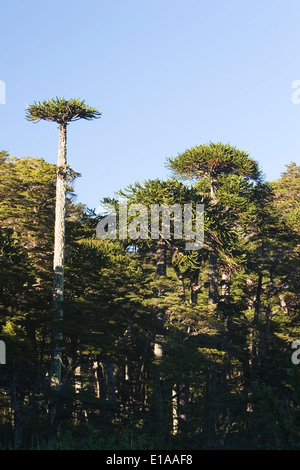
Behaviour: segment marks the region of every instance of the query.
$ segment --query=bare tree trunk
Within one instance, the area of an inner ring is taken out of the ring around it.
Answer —
[[[153,374],[153,388],[152,411],[152,415],[160,434],[162,441],[165,437],[165,417],[164,408],[163,385],[163,381],[161,375],[161,365],[164,353],[163,348],[163,344],[165,332],[165,312],[163,307],[158,309],[156,315],[155,330],[154,347],[153,351],[154,355]],[[156,259],[156,271],[158,276],[166,276],[166,245],[165,241],[160,239],[157,244]],[[158,297],[161,295],[160,288],[159,289]]]
[[[114,363],[112,358],[108,357],[105,361],[106,372],[108,388],[108,397],[109,401],[111,404],[115,404],[116,398],[116,379],[114,371]]]
[[[262,356],[266,356],[268,352],[270,342],[271,338],[271,329],[272,309],[270,302],[267,306],[265,314],[265,326],[263,335],[262,339],[262,343],[261,352]]]
[[[157,244],[156,257],[156,265],[157,275],[160,276],[166,276],[166,245],[165,241],[160,239]]]
[[[257,370],[258,354],[258,337],[257,339],[258,331],[258,323],[260,311],[261,300],[262,286],[263,275],[260,272],[258,279],[257,289],[256,293],[256,297],[254,303],[254,312],[253,325],[251,333],[251,342],[250,346],[251,358],[251,385],[256,379]]]
[[[210,182],[210,184],[211,196],[214,201],[216,198],[216,196],[215,195],[218,189],[218,181],[216,176],[211,175]]]
[[[95,375],[96,381],[96,397],[105,401],[107,396],[107,390],[105,378],[104,373],[103,366],[99,361],[95,361],[94,363],[94,367],[93,367]]]
[[[52,354],[50,372],[50,386],[52,391],[59,391],[62,381],[62,334],[57,322],[63,319],[63,310],[61,306],[64,296],[64,260],[65,238],[66,191],[67,181],[67,160],[66,156],[67,146],[67,124],[60,124],[58,160],[56,191],[55,224],[54,245],[54,259],[53,266],[54,272],[53,295],[54,323],[52,342]],[[57,429],[58,425],[57,416],[57,407],[54,399],[50,407],[50,426],[52,436],[57,434]]]
[[[163,311],[159,311],[157,315],[156,324],[156,331],[154,347],[154,353],[153,376],[153,416],[155,421],[159,427],[162,437],[163,435],[163,431],[162,427],[164,423],[164,404],[162,386],[163,386],[161,376],[161,364],[163,357],[164,352],[163,350],[164,330],[165,316]]]
[[[209,256],[209,304],[216,304],[218,301],[218,268],[217,264],[218,262],[217,255],[212,246]],[[210,174],[210,186],[211,192],[212,204],[215,205],[218,201],[216,197],[216,193],[218,189],[218,180],[216,174]]]
[[[23,409],[24,405],[24,397],[23,393],[18,393],[18,385],[15,377],[11,388],[11,403],[13,411],[13,415],[14,437],[14,450],[20,450],[22,446],[23,440],[24,411]]]
[[[265,326],[262,343],[262,355],[266,356],[268,352],[269,346],[269,344],[271,340],[271,333],[272,311],[272,307],[271,303],[273,298],[275,294],[274,275],[274,268],[270,268],[270,280],[268,292],[268,305],[265,312]]]
[[[223,270],[222,277],[222,286],[221,290],[222,298],[221,300],[225,303],[229,303],[230,291],[231,271],[229,267],[227,267]],[[226,312],[226,314],[224,320],[224,326],[226,338],[227,342],[230,338],[231,334],[231,318],[229,312]]]
[[[199,288],[198,290],[199,275],[199,271],[200,270],[197,269],[193,270],[190,276],[190,291],[191,289],[190,296],[190,303],[193,304],[197,304],[198,298],[198,294]]]
[[[185,385],[181,386],[177,384],[175,384],[172,391],[172,434],[176,435],[180,433],[183,434],[187,434],[187,428],[189,417],[187,413],[189,402],[189,386]]]
[[[252,397],[253,393],[253,384],[257,378],[258,360],[258,353],[259,355],[258,346],[258,325],[260,310],[262,288],[263,274],[259,273],[257,282],[256,293],[254,301],[250,303],[249,307],[254,308],[254,313],[252,327],[250,331],[250,342],[249,346],[250,354],[249,366],[250,384],[249,400],[247,404],[247,412],[253,412],[254,408]],[[247,283],[250,285],[250,282]]]
[[[216,304],[218,300],[218,275],[217,256],[215,252],[210,252],[209,257],[209,303],[214,304]]]
[[[224,325],[223,346],[223,350],[226,351],[231,340],[232,332],[232,324],[230,302],[230,290],[231,274],[231,270],[229,266],[225,266],[222,271],[221,292],[221,302],[223,302],[224,308]],[[226,353],[224,357],[223,367],[222,372],[222,387],[224,391],[224,395],[230,393],[230,379],[231,375],[230,360],[230,353]],[[226,429],[228,423],[232,422],[232,409],[228,406],[221,414],[221,418],[223,422],[224,428]]]
[[[109,357],[105,359],[105,366],[107,382],[107,390],[109,406],[108,413],[108,426],[111,427],[113,423],[115,417],[116,395],[116,380],[115,373],[114,368],[115,370],[113,359]]]
[[[140,362],[138,368],[137,376],[134,390],[133,411],[133,416],[137,415],[139,405],[137,404],[142,403],[144,407],[145,405],[145,397],[142,397],[142,380],[145,373],[145,367],[146,357],[147,355],[150,342],[148,341],[147,340],[143,348],[140,358]]]
[[[255,299],[253,303],[254,311],[254,315],[252,327],[250,333],[250,365],[250,386],[249,401],[247,405],[247,412],[254,412],[254,406],[252,397],[253,393],[253,384],[257,378],[258,360],[258,353],[259,355],[258,346],[258,324],[260,312],[261,300],[262,287],[263,275],[259,273],[256,291]]]
[[[178,266],[175,265],[174,268],[175,273],[178,281],[179,287],[179,297],[180,305],[184,305],[185,303],[185,292],[184,279],[183,275],[180,270]]]
[[[230,294],[230,284],[231,274],[230,269],[225,269],[222,274],[222,295],[224,298],[229,296]]]

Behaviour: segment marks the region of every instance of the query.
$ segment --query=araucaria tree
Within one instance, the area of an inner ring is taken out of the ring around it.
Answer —
[[[54,274],[53,297],[54,319],[55,321],[63,319],[63,314],[62,303],[64,295],[64,265],[65,231],[66,195],[68,170],[67,159],[67,125],[71,122],[82,119],[91,120],[101,117],[101,113],[96,108],[88,106],[85,102],[78,99],[51,98],[51,100],[35,103],[27,107],[26,114],[27,120],[37,122],[44,120],[58,123],[59,131],[59,143],[57,173],[56,192],[55,221],[54,252]],[[59,328],[55,327],[53,337],[53,345],[50,376],[51,384],[51,388],[55,390],[59,389],[61,384],[62,357],[61,342],[62,336]]]
[[[6,345],[6,364],[0,367],[0,449],[73,449],[148,450],[183,449],[187,450],[300,450],[300,377],[298,340],[300,336],[300,232],[299,224],[300,186],[300,167],[291,163],[278,181],[271,183],[260,181],[258,164],[245,154],[233,149],[229,160],[229,146],[213,145],[190,149],[195,159],[176,158],[177,176],[195,180],[191,185],[176,180],[149,180],[129,186],[116,194],[118,198],[106,199],[102,202],[120,216],[119,198],[128,214],[128,239],[120,231],[122,218],[116,216],[116,238],[98,239],[96,228],[103,217],[71,200],[73,171],[68,170],[66,201],[66,245],[63,312],[63,321],[51,321],[64,336],[57,346],[63,353],[61,385],[44,387],[49,383],[53,338],[49,333],[49,312],[52,306],[54,220],[57,167],[41,159],[10,157],[6,151],[0,152],[0,338]],[[171,211],[171,207],[204,203],[204,242],[201,250],[187,250],[184,239],[177,239],[175,223],[184,211]],[[153,203],[170,208],[170,221],[162,209],[159,218],[153,217]],[[157,227],[155,240],[145,236],[152,233],[153,223]],[[147,223],[139,215],[142,211],[148,215]]]
[[[169,158],[169,167],[178,175],[187,179],[193,179],[198,180],[204,178],[209,178],[211,195],[213,198],[218,189],[219,180],[221,175],[226,175],[233,174],[257,181],[262,177],[257,162],[249,157],[247,153],[236,148],[228,144],[210,142],[210,143],[194,147],[185,151],[174,158]]]

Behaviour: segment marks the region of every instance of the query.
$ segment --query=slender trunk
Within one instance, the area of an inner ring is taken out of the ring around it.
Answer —
[[[254,313],[253,324],[250,339],[250,352],[251,358],[250,367],[251,387],[256,378],[257,373],[258,357],[258,325],[260,310],[261,301],[262,285],[263,276],[260,272],[258,279],[256,295],[254,302]]]
[[[270,341],[271,339],[271,331],[272,311],[272,307],[271,303],[273,298],[275,294],[274,277],[274,269],[270,268],[270,282],[268,292],[268,305],[266,309],[265,316],[265,327],[263,336],[262,347],[262,353],[265,357],[267,355]]]
[[[115,417],[116,395],[116,380],[114,368],[114,363],[112,358],[108,357],[105,361],[105,366],[107,382],[107,391],[109,407],[108,410],[108,421],[109,419],[108,426],[111,427],[112,425]]]
[[[212,247],[209,256],[209,304],[216,304],[218,301],[218,278],[217,255]],[[210,174],[210,186],[211,192],[212,204],[216,204],[218,201],[216,197],[216,193],[218,189],[218,180],[216,174]]]
[[[63,310],[61,305],[64,297],[64,259],[65,237],[66,192],[67,180],[67,163],[66,154],[67,144],[66,140],[67,136],[67,124],[60,124],[58,160],[57,174],[56,193],[55,222],[54,247],[54,259],[53,266],[54,272],[53,295],[54,323],[52,342],[52,353],[50,373],[50,386],[52,391],[59,391],[62,380],[62,334],[57,322],[63,319]],[[57,407],[54,400],[50,407],[50,424],[52,437],[56,434],[58,425],[57,414]]]
[[[257,372],[259,360],[258,353],[259,355],[258,346],[258,324],[260,312],[261,299],[262,287],[263,276],[260,272],[258,279],[256,291],[256,295],[252,305],[254,309],[254,315],[253,320],[252,327],[250,331],[250,343],[249,347],[250,351],[249,370],[250,381],[249,392],[249,400],[247,404],[247,412],[254,412],[254,406],[252,397],[253,393],[253,387],[254,383],[257,379]]]
[[[259,319],[260,308],[261,302],[262,284],[263,277],[262,274],[259,274],[257,288],[256,295],[254,303],[254,322],[253,320],[254,325],[256,325]]]
[[[217,420],[218,412],[216,408],[216,398],[218,394],[218,386],[219,378],[217,372],[212,368],[208,369],[206,377],[206,383],[204,391],[204,395],[205,409],[203,419],[204,442],[204,445],[207,450],[213,449],[214,445],[216,441],[216,436]]]
[[[223,347],[224,351],[228,350],[229,345],[231,341],[232,331],[232,324],[230,302],[230,293],[231,271],[230,266],[224,267],[222,272],[221,291],[222,296],[220,300],[223,304],[224,312],[224,324]],[[231,372],[230,361],[230,353],[226,352],[227,353],[223,356],[222,379],[222,387],[224,395],[230,393],[230,377],[232,376]],[[220,419],[222,419],[223,425],[226,431],[227,426],[232,420],[232,410],[230,406],[223,410]],[[224,438],[226,432],[224,431]]]
[[[162,347],[157,343],[155,343],[154,350],[154,360],[155,362],[153,366],[153,401],[152,405],[153,409],[153,417],[154,421],[159,428],[159,433],[163,432],[162,431],[163,416],[164,412],[163,405],[163,400],[160,364],[157,363],[157,361],[161,361],[163,352],[162,351]]]
[[[199,288],[198,290],[199,275],[199,271],[200,270],[196,269],[192,271],[190,278],[190,291],[191,289],[190,296],[190,303],[193,304],[197,304],[198,298],[198,294]]]
[[[102,363],[97,359],[97,360],[93,362],[93,370],[95,378],[95,393],[97,398],[103,400],[101,401],[105,402],[107,394],[106,379],[105,381],[104,371],[104,367]],[[105,412],[103,412],[103,408],[99,406],[100,407],[95,410],[95,415],[96,415],[99,422],[104,422],[105,418]]]
[[[142,396],[142,383],[143,377],[145,373],[145,367],[146,357],[148,353],[149,343],[149,341],[146,341],[140,357],[140,361],[138,369],[136,381],[134,390],[133,411],[133,418],[137,417],[139,406],[139,404],[142,404],[144,408],[146,403],[145,396]]]
[[[160,276],[166,276],[166,245],[165,241],[160,239],[157,244],[156,257],[156,265],[157,275]]]
[[[164,440],[165,436],[165,417],[164,408],[163,385],[161,374],[161,365],[164,353],[163,348],[163,344],[165,332],[165,312],[163,307],[159,307],[156,316],[154,347],[153,351],[154,355],[153,374],[153,389],[152,412],[153,419],[159,430],[161,440]],[[156,259],[156,271],[158,276],[166,276],[166,246],[165,241],[160,239],[157,244]],[[158,296],[161,296],[160,288]]]
[[[217,191],[218,187],[218,181],[216,176],[211,175],[210,179],[210,183],[211,195],[212,199],[216,199],[216,197],[215,195]]]
[[[253,307],[254,303],[254,297],[252,292],[253,290],[253,284],[254,284],[251,278],[248,277],[246,280],[247,288],[247,300],[248,308],[250,311]]]
[[[106,400],[107,392],[106,383],[104,375],[103,365],[99,362],[95,360],[94,366],[94,370],[96,381],[96,397],[103,400],[104,401]]]
[[[165,316],[163,311],[159,311],[157,315],[156,322],[156,331],[154,347],[154,354],[153,377],[153,390],[154,412],[154,416],[156,421],[161,422],[163,414],[163,399],[161,377],[161,362],[163,358],[163,348],[164,332],[164,328]]]
[[[180,270],[178,266],[174,266],[174,270],[178,281],[179,287],[179,299],[180,305],[184,305],[185,303],[185,292],[184,279],[183,275]]]
[[[109,401],[111,404],[115,404],[116,398],[116,379],[114,371],[114,364],[113,359],[109,357],[105,361],[106,374],[107,378],[108,390],[108,397]]]
[[[216,304],[218,300],[218,273],[217,258],[217,254],[214,252],[210,252],[209,257],[209,303],[214,304]]]
[[[222,302],[229,304],[230,298],[230,287],[231,275],[231,271],[229,267],[228,267],[223,270],[222,277],[222,286],[221,290],[222,298]],[[230,313],[227,308],[225,311],[224,325],[225,333],[225,338],[228,342],[230,340],[231,332],[231,320]]]
[[[13,411],[13,415],[14,437],[14,450],[20,450],[22,446],[23,440],[24,413],[23,407],[24,405],[24,397],[23,393],[19,394],[18,391],[18,386],[15,379],[13,380],[11,392],[11,403]]]
[[[172,393],[172,415],[173,419],[172,424],[172,434],[175,435],[179,434],[187,435],[188,431],[188,427],[189,417],[187,412],[189,404],[189,396],[190,394],[188,385],[181,386],[175,383]]]
[[[231,274],[230,269],[225,269],[222,274],[222,297],[227,298],[230,296],[230,286]]]
[[[15,423],[14,430],[14,450],[20,450],[22,446],[23,438],[23,422],[21,418],[20,420],[18,416],[15,412],[15,417],[14,419]]]
[[[267,356],[268,351],[271,337],[271,329],[272,309],[271,304],[269,303],[266,309],[265,316],[265,325],[264,332],[262,340],[262,347],[261,352],[262,356]]]

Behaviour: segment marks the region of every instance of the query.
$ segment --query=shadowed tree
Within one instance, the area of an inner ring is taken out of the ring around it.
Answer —
[[[173,170],[178,178],[178,176],[188,179],[200,180],[205,179],[209,181],[212,204],[217,204],[218,200],[217,193],[219,186],[220,179],[225,175],[237,175],[247,180],[260,181],[262,176],[257,162],[246,153],[228,144],[209,142],[211,143],[198,146],[188,149],[174,158],[168,158],[168,167]],[[216,304],[218,300],[218,278],[217,253],[216,246],[212,243],[210,248],[209,261],[209,274],[210,280],[209,295],[211,303]]]
[[[51,98],[51,100],[35,103],[27,107],[26,114],[26,119],[30,121],[37,122],[44,120],[58,123],[59,133],[59,143],[57,173],[56,192],[55,221],[54,248],[54,262],[53,266],[54,272],[53,297],[54,321],[63,319],[63,311],[61,305],[64,295],[64,266],[65,232],[66,196],[68,169],[67,160],[67,125],[71,122],[83,119],[88,120],[92,120],[100,117],[101,115],[96,108],[88,106],[85,102],[78,99]],[[62,335],[58,327],[56,327],[53,334],[53,345],[50,376],[50,382],[52,390],[57,390],[61,387],[62,353],[61,345]]]
[[[281,174],[281,178],[272,184],[275,194],[275,204],[276,206],[284,217],[288,226],[300,234],[299,220],[300,216],[300,166],[298,166],[293,162],[292,162],[286,166],[286,171]]]

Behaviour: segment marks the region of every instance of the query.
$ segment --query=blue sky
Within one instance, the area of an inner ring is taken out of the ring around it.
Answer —
[[[0,149],[9,150],[12,155],[42,157],[49,162],[57,163],[58,130],[55,124],[44,122],[34,124],[25,120],[25,108],[27,104],[57,96],[82,98],[102,112],[102,119],[92,122],[74,122],[68,128],[68,160],[72,168],[82,174],[76,184],[77,200],[92,208],[97,207],[101,199],[134,182],[157,177],[164,179],[171,175],[165,165],[167,157],[174,156],[188,148],[212,141],[228,142],[247,152],[259,162],[267,180],[277,179],[291,160],[299,164],[300,146],[300,106],[292,103],[292,82],[300,79],[299,61],[300,45],[300,0],[156,0],[54,0],[50,2],[11,0],[1,4],[1,48],[0,79],[6,82],[6,105],[0,104]]]

